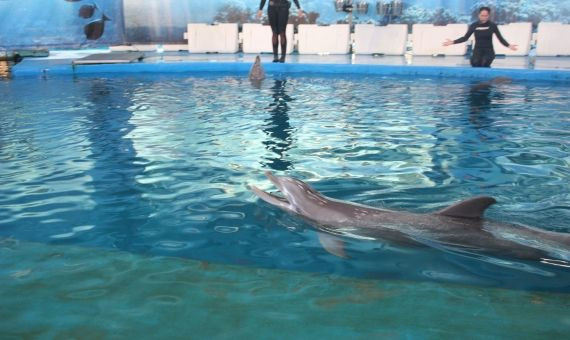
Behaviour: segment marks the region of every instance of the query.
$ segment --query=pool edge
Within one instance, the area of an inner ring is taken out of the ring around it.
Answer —
[[[263,66],[268,74],[335,74],[358,75],[403,76],[473,79],[487,79],[497,77],[507,77],[515,80],[544,81],[562,83],[570,83],[570,71],[496,68],[483,68],[436,66],[359,64],[303,63],[275,64],[268,63]],[[86,75],[148,73],[247,73],[252,65],[248,62],[184,62],[168,63],[164,62],[150,63],[83,65],[74,66],[68,61],[53,62],[33,60],[26,60],[12,68],[12,78],[41,77],[56,75]]]

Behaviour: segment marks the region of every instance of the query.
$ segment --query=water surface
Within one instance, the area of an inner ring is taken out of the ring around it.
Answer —
[[[516,289],[570,291],[570,269],[513,260],[464,256],[435,249],[410,249],[377,242],[350,240],[348,246],[349,261],[332,256],[322,248],[309,224],[258,201],[248,189],[251,184],[274,191],[262,172],[268,170],[301,178],[328,196],[383,208],[430,213],[469,196],[493,195],[500,202],[486,213],[495,220],[520,223],[552,231],[570,233],[570,112],[567,86],[524,82],[493,85],[458,80],[367,77],[327,77],[275,76],[265,80],[260,87],[252,86],[245,77],[225,73],[205,76],[154,75],[125,77],[22,79],[0,82],[0,236],[46,244],[115,249],[140,255],[177,257],[218,263],[375,279],[397,279],[412,282],[446,282]]]

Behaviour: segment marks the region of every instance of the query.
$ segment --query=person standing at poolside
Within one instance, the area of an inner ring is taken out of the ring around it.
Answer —
[[[445,46],[466,42],[473,33],[475,34],[475,45],[470,62],[473,67],[490,67],[495,57],[492,38],[495,33],[500,42],[505,46],[514,51],[517,51],[517,45],[511,45],[504,39],[495,23],[489,20],[491,9],[488,7],[481,7],[479,10],[479,20],[470,25],[466,34],[461,38],[454,40],[447,39],[443,44]]]
[[[287,49],[286,27],[289,19],[289,10],[291,6],[291,0],[270,0],[268,7],[268,16],[273,35],[272,40],[274,58],[273,62],[279,62],[284,63]],[[261,0],[260,6],[257,14],[257,18],[261,18],[263,8],[267,0]],[[298,0],[294,0],[296,6],[298,10],[298,15],[302,17],[303,13]],[[281,50],[282,54],[280,60],[278,57],[279,38],[281,43]]]

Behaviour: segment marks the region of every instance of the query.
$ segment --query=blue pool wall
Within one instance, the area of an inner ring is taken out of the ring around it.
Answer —
[[[345,75],[407,76],[433,78],[450,78],[486,80],[496,77],[506,77],[520,81],[538,81],[562,83],[570,84],[570,71],[519,69],[454,67],[436,66],[390,65],[342,64],[323,64],[301,63],[277,64],[267,63],[264,67],[267,73],[271,75],[286,74],[322,74]],[[45,77],[61,75],[93,75],[116,74],[165,73],[209,73],[213,72],[239,74],[248,74],[252,64],[248,62],[193,62],[159,63],[112,64],[100,65],[83,65],[73,66],[69,60],[49,60],[41,61],[28,59],[15,66],[12,70],[13,78],[32,77]]]

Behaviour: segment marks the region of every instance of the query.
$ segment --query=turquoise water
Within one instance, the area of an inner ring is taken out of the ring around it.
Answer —
[[[178,258],[141,256],[131,253],[71,246],[58,246],[2,240],[0,244],[0,269],[1,287],[0,330],[3,338],[13,339],[42,338],[151,338],[282,339],[298,338],[367,339],[373,338],[412,339],[468,338],[472,339],[511,338],[515,336],[525,339],[566,338],[570,324],[570,300],[567,294],[498,289],[427,282],[383,280],[363,280],[331,275],[224,265]]]
[[[218,74],[206,76],[151,76],[84,78],[16,79],[0,83],[0,238],[26,245],[18,256],[3,255],[5,292],[12,296],[25,292],[44,300],[43,281],[106,306],[127,307],[116,290],[128,283],[114,278],[122,275],[122,269],[106,268],[102,279],[53,277],[57,268],[65,270],[65,264],[49,256],[57,249],[71,249],[79,262],[101,266],[93,256],[112,257],[115,250],[137,263],[150,263],[166,256],[173,271],[186,270],[190,281],[198,263],[216,264],[216,276],[200,281],[201,286],[211,285],[226,271],[250,273],[263,270],[281,280],[315,278],[310,287],[319,286],[328,300],[339,294],[330,277],[357,285],[374,285],[372,296],[378,297],[378,282],[403,287],[406,296],[424,299],[429,306],[443,306],[445,299],[430,300],[431,291],[412,293],[415,287],[429,287],[443,295],[450,283],[472,304],[479,294],[529,296],[542,292],[570,293],[570,269],[517,260],[470,257],[428,248],[404,248],[377,242],[348,239],[348,260],[332,256],[322,248],[311,226],[256,199],[247,187],[252,184],[270,191],[275,190],[262,174],[266,169],[304,179],[329,197],[397,210],[431,212],[470,196],[491,195],[500,202],[486,213],[490,219],[517,223],[570,234],[570,115],[569,86],[518,82],[489,85],[469,81],[367,77],[273,77],[254,87],[242,76]],[[159,305],[173,303],[190,315],[204,306],[178,304],[189,296],[167,294],[171,286],[157,282],[155,288]],[[333,310],[341,314],[348,303],[353,314],[362,298],[356,290]],[[24,310],[11,316],[22,325],[36,325],[40,334],[39,315],[27,317]],[[568,316],[558,313],[548,330],[568,329]],[[420,322],[412,333],[406,333],[400,322],[393,336],[417,335],[428,326]],[[562,308],[568,304],[568,297],[547,297],[550,307]],[[302,308],[285,310],[275,318],[300,318]],[[312,287],[307,293],[291,297],[299,307],[316,292]],[[134,314],[153,311],[152,303],[131,306]],[[55,299],[50,304],[80,309],[87,307]],[[541,300],[526,316],[545,312]],[[237,291],[253,288],[240,286],[239,273],[228,282],[236,282]],[[248,295],[239,304],[260,303]],[[6,299],[5,305],[16,306],[23,301]],[[38,245],[38,256],[23,254]],[[39,260],[50,264],[37,270]],[[498,306],[487,301],[485,309]],[[141,268],[147,274],[156,268]],[[225,296],[214,296],[220,304]],[[230,283],[219,290],[233,289]],[[128,278],[137,281],[135,273]]]

